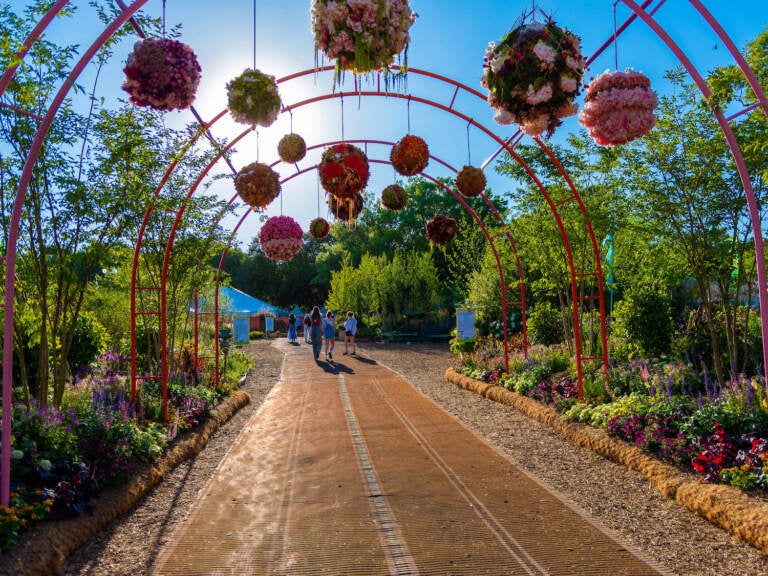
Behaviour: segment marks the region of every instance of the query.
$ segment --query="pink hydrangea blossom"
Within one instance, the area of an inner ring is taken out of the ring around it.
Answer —
[[[547,68],[552,64],[553,64],[557,55],[556,51],[550,46],[539,40],[534,47],[533,51],[542,63]]]
[[[538,104],[544,102],[546,102],[552,98],[553,94],[552,84],[548,83],[537,90],[530,84],[528,90],[526,97],[526,101],[530,104]]]

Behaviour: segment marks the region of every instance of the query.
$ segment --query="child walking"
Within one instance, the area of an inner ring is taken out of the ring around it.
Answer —
[[[345,334],[345,350],[344,355],[349,354],[349,347],[351,346],[352,350],[351,354],[356,356],[355,336],[357,329],[357,321],[353,312],[348,310],[346,320],[344,324]]]

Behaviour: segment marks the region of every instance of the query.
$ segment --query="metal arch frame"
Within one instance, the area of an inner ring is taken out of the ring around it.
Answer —
[[[748,200],[756,245],[761,319],[763,327],[764,364],[768,365],[768,343],[766,321],[768,314],[766,307],[766,282],[764,265],[762,261],[765,254],[756,203],[743,159],[739,164],[740,150],[732,133],[726,137],[736,160]],[[3,413],[9,414],[11,407],[11,376],[12,346],[11,342],[14,307],[14,293],[12,280],[15,270],[15,254],[17,238],[10,238],[6,249],[5,310],[3,357],[3,379],[2,402]],[[748,65],[741,56],[730,38],[698,0],[690,0],[691,4],[695,7],[726,45],[747,78],[759,104],[768,116],[768,102],[762,89]],[[86,53],[64,83],[41,124],[33,149],[34,153],[28,156],[25,165],[25,173],[35,163],[41,143],[39,142],[50,127],[51,120],[74,80],[82,71],[81,62],[90,60],[93,54]],[[10,418],[4,418],[0,440],[5,448],[0,453],[0,467],[3,472],[0,478],[0,504],[7,504],[9,499],[9,476],[8,471],[10,464]],[[145,4],[148,0],[137,0],[128,8],[121,4],[123,11],[105,30],[91,48],[98,48],[134,13]],[[645,10],[652,0],[646,0],[641,7],[630,0],[622,0],[634,13],[648,23],[657,34],[662,30]],[[30,44],[67,2],[59,0],[41,19],[28,40]],[[27,174],[26,181],[18,189],[11,225],[11,237],[18,226],[16,204],[23,203],[29,178]],[[14,68],[4,73],[0,87],[0,97],[15,72]],[[721,116],[717,118],[722,128],[728,121]],[[666,44],[671,47],[671,38],[664,32]],[[709,89],[699,84],[700,89],[706,95]],[[621,32],[629,24],[633,16],[621,28]],[[21,60],[26,53],[28,47],[22,51]],[[680,49],[675,46],[675,54]]]
[[[768,369],[768,281],[766,277],[765,256],[765,247],[763,239],[758,205],[750,179],[748,170],[735,135],[722,111],[714,109],[712,111],[727,141],[736,165],[746,196],[753,233],[756,256],[756,264],[758,279],[758,297],[761,321],[761,333],[763,344],[763,363],[764,371]],[[669,35],[664,28],[655,21],[652,16],[632,0],[619,0],[626,5],[652,29],[680,61],[694,81],[704,98],[708,100],[712,93],[703,77],[684,52]],[[760,84],[743,57],[734,55],[766,115],[768,117],[768,100]],[[689,0],[692,4],[728,47],[732,54],[738,53],[733,43],[716,21],[698,0]],[[768,377],[765,386],[768,394]]]
[[[211,169],[223,158],[223,154],[231,149],[242,139],[253,131],[252,127],[244,130],[235,137],[212,158],[190,187],[180,208],[175,212],[176,216],[170,230],[164,254],[159,290],[160,294],[161,371],[159,376],[162,390],[162,409],[163,419],[167,421],[167,385],[169,374],[168,355],[166,337],[167,313],[166,288],[167,274],[176,232],[186,209],[187,204]],[[151,204],[146,212],[134,253],[132,277],[132,312],[131,316],[132,330],[132,361],[131,388],[132,400],[135,399],[138,376],[136,370],[135,322],[136,318],[135,303],[135,290],[141,288],[135,285],[143,232],[152,210]],[[479,225],[490,244],[496,260],[502,288],[502,309],[506,311],[506,285],[500,259],[492,237],[483,223],[471,207],[464,201],[462,197],[434,178],[426,177],[437,183],[457,199]],[[214,299],[214,322],[217,327],[219,322],[218,307],[218,289],[219,277],[223,263],[222,258],[216,275],[217,289]],[[522,270],[514,243],[509,232],[505,231],[516,257],[522,287],[524,284]],[[505,367],[508,372],[508,333],[505,313],[504,322]],[[163,185],[176,165],[175,161],[169,168],[155,192],[153,200],[157,198]],[[214,348],[215,368],[217,384],[219,375],[218,356],[218,340],[215,340]],[[314,165],[291,175],[280,181],[285,183],[298,175],[318,168]],[[365,140],[346,140],[350,142],[363,142],[392,146],[392,142]],[[431,155],[437,162],[448,167],[455,172],[455,168]],[[209,126],[203,126],[192,139],[194,141]],[[227,204],[231,206],[239,197],[236,193]],[[491,201],[483,193],[483,198],[488,205],[495,207]],[[313,145],[307,150],[314,150],[329,143],[319,145]],[[497,210],[493,213],[504,224]],[[240,222],[253,212],[248,210]],[[189,150],[190,142],[184,151]],[[271,164],[277,165],[279,160]]]
[[[576,348],[577,377],[579,396],[583,396],[583,361],[588,360],[601,360],[606,369],[608,365],[607,340],[601,266],[597,244],[585,207],[578,192],[560,163],[554,163],[570,187],[572,194],[565,199],[557,202],[553,200],[545,187],[528,164],[504,141],[488,128],[465,114],[453,108],[456,96],[460,89],[485,101],[481,93],[460,83],[433,73],[417,69],[410,69],[411,73],[423,75],[440,81],[454,87],[454,96],[449,106],[419,96],[368,90],[358,90],[352,94],[358,97],[380,97],[405,99],[425,104],[454,115],[479,129],[502,147],[521,165],[537,186],[547,202],[559,228],[564,243],[570,276],[575,350]],[[576,200],[590,237],[596,270],[591,272],[576,272],[575,265],[569,238],[558,208],[570,200]],[[579,303],[586,300],[597,300],[599,305],[601,320],[600,324],[602,348],[602,356],[585,356],[582,352],[582,341],[579,317]],[[294,109],[310,104],[336,98],[343,98],[346,93],[341,91],[317,96],[285,106],[281,112],[290,112]],[[597,277],[598,295],[580,298],[578,294],[578,280],[587,276]],[[278,80],[278,84],[311,74],[334,70],[332,65],[318,69],[310,69],[287,76]],[[164,383],[167,376],[167,357],[164,351],[161,360],[161,379]],[[505,314],[503,318],[505,341],[505,357],[507,356],[508,340]],[[535,141],[553,158],[551,151],[537,138]],[[164,319],[164,310],[160,309],[161,319]],[[132,391],[136,388],[132,383]],[[132,374],[133,381],[136,374]]]
[[[506,284],[500,258],[494,242],[494,236],[490,234],[482,221],[472,207],[467,204],[462,196],[443,183],[437,178],[422,172],[417,175],[434,183],[453,196],[472,217],[477,223],[491,246],[500,276],[502,295],[502,307],[509,305],[506,301]],[[217,288],[214,312],[216,325],[218,322],[218,288],[220,281],[220,277],[228,250],[239,228],[254,211],[248,210],[243,214],[231,233],[229,240],[222,253],[216,275],[216,284]],[[521,281],[521,286],[524,286],[524,281],[522,268],[513,239],[508,231],[504,231],[510,242],[512,250],[515,255],[518,273]],[[365,139],[347,139],[342,142],[357,144],[361,143],[393,146],[393,142]],[[317,165],[312,165],[306,168],[298,170],[282,180],[281,184],[317,169]],[[310,150],[341,143],[341,139],[314,145],[307,148]],[[458,172],[453,166],[430,154],[431,159],[453,171]],[[390,161],[373,159],[369,158],[369,162],[392,165]],[[508,348],[505,352],[505,369],[509,371]],[[483,199],[492,210],[496,207],[482,194]],[[524,336],[524,352],[527,359],[527,342]],[[230,205],[240,197],[236,193],[230,201]],[[281,161],[275,161],[270,166],[276,166]],[[524,307],[524,296],[520,303]],[[509,337],[505,331],[505,340]],[[494,215],[498,217],[498,211]],[[504,224],[500,218],[500,222]]]
[[[135,0],[133,4],[116,17],[104,30],[84,53],[62,84],[53,99],[46,114],[41,121],[25,162],[14,203],[6,249],[5,308],[3,351],[2,414],[9,416],[12,412],[11,398],[12,392],[12,366],[14,306],[15,297],[14,280],[16,265],[16,252],[21,214],[32,172],[44,140],[52,124],[54,118],[66,95],[86,66],[101,47],[132,15],[148,2],[148,0]],[[0,504],[7,505],[10,498],[11,417],[3,418],[0,436]],[[55,11],[53,6],[44,17],[52,19],[63,6],[64,2]],[[4,74],[5,89],[15,73],[16,68],[9,74]],[[35,27],[37,34],[48,25]]]

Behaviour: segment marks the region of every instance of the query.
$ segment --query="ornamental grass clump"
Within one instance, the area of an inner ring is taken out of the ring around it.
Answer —
[[[412,176],[421,172],[425,169],[429,161],[429,149],[427,143],[420,137],[408,134],[393,145],[390,155],[390,161],[397,172],[406,176]]]
[[[380,203],[383,207],[389,210],[397,211],[401,210],[406,206],[407,200],[407,194],[405,190],[401,185],[393,184],[385,187],[382,191]]]
[[[162,111],[187,109],[194,101],[201,76],[201,68],[194,52],[190,47],[183,43],[169,38],[148,38],[136,42],[124,68],[125,78],[122,88],[129,94],[130,101],[139,106],[147,106]]]
[[[307,149],[304,139],[299,134],[291,133],[282,137],[278,144],[278,153],[280,158],[283,162],[291,164],[299,161],[305,157]]]
[[[241,75],[232,80],[227,84],[228,100],[228,107],[234,120],[240,123],[268,127],[276,120],[280,110],[281,102],[274,76],[265,74],[258,70],[247,68]]]
[[[496,112],[494,119],[501,124],[517,123],[523,133],[535,137],[545,132],[550,136],[562,122],[562,118],[574,115],[578,109],[573,100],[579,93],[585,65],[578,36],[558,26],[550,17],[546,22],[532,22],[518,25],[497,43],[491,41],[485,55],[482,85],[489,90],[488,103]]]
[[[481,194],[485,188],[487,182],[483,170],[479,168],[471,166],[464,166],[457,175],[456,180],[456,185],[459,192],[465,197],[470,198],[475,197]]]
[[[280,194],[281,187],[279,174],[266,164],[254,162],[241,169],[234,178],[235,188],[242,199],[254,209],[264,209]]]

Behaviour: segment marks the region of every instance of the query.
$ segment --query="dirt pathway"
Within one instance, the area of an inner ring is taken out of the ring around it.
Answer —
[[[656,574],[660,572],[515,465],[502,454],[417,391],[399,375],[365,357],[347,357],[333,365],[312,362],[308,348],[285,345],[286,359],[281,379],[255,413],[192,508],[188,521],[174,533],[155,564],[156,574],[263,574],[271,576],[309,574],[472,574],[591,574]]]

